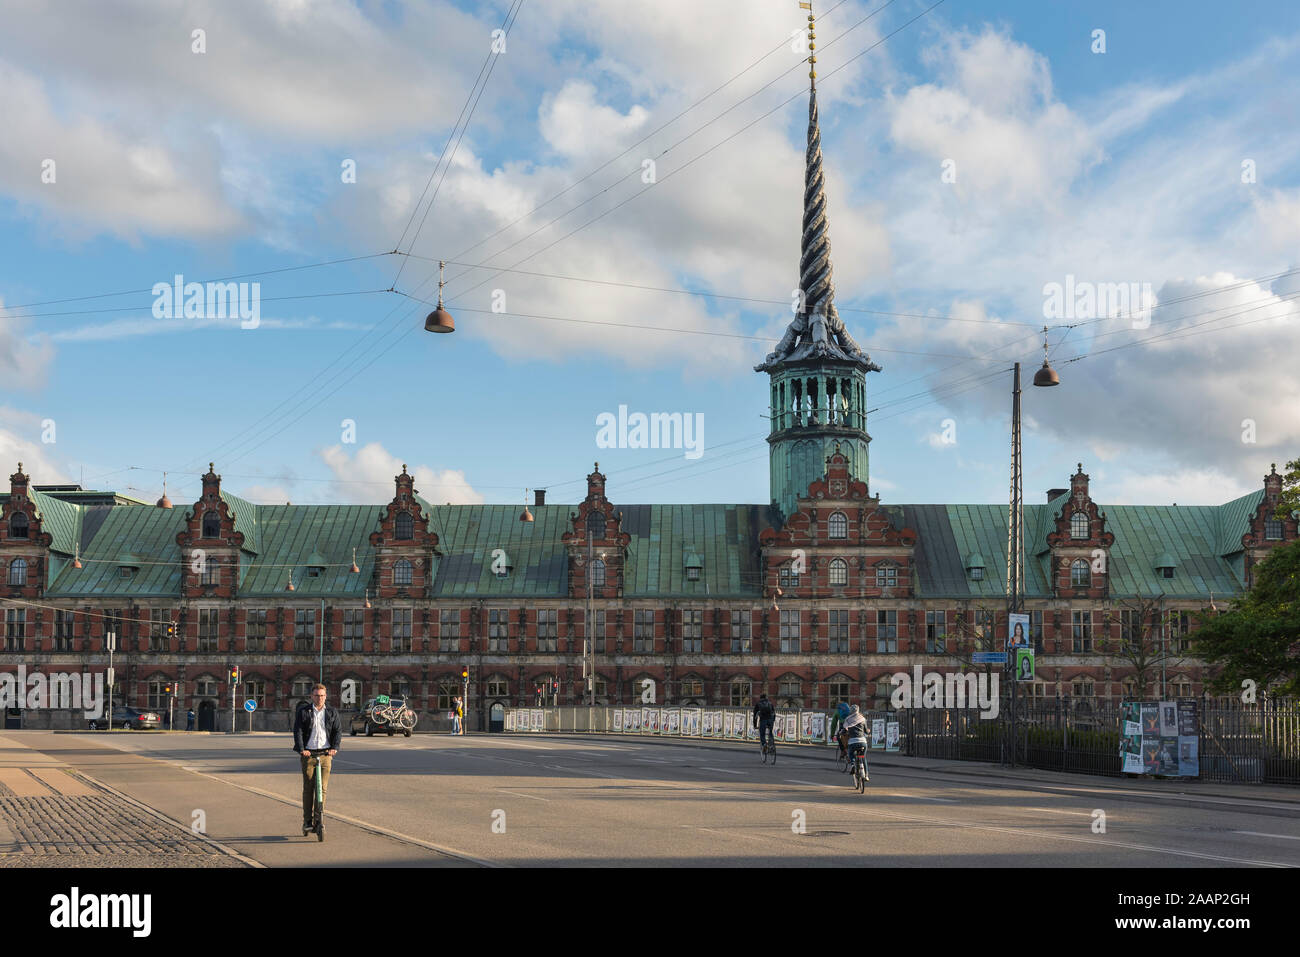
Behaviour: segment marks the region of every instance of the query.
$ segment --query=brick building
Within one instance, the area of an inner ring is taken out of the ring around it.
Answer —
[[[180,509],[72,486],[32,486],[20,464],[0,502],[0,608],[5,620],[0,669],[99,670],[106,666],[105,633],[116,634],[120,699],[135,706],[166,707],[163,688],[175,684],[178,710],[194,707],[204,728],[230,705],[229,668],[239,664],[246,680],[239,696],[259,699],[263,727],[286,727],[288,712],[322,673],[335,702],[344,681],[355,681],[362,701],[376,693],[406,693],[421,712],[447,711],[468,667],[471,725],[482,726],[508,706],[535,703],[541,686],[560,704],[583,703],[583,642],[594,641],[596,700],[615,704],[640,700],[641,679],[654,680],[659,702],[742,706],[763,690],[786,706],[829,707],[842,698],[883,706],[891,673],[918,665],[938,671],[960,668],[974,650],[999,648],[1006,635],[1007,505],[895,505],[870,494],[866,421],[868,373],[881,370],[852,340],[835,310],[815,85],[810,106],[800,279],[805,301],[776,349],[756,368],[770,377],[770,504],[665,506],[611,501],[598,465],[577,505],[535,504],[526,522],[514,506],[434,506],[420,496],[404,468],[386,505],[256,506],[225,490],[211,466],[198,500]],[[1268,549],[1297,538],[1297,522],[1272,517],[1283,483],[1274,468],[1258,491],[1218,506],[1105,506],[1096,502],[1081,464],[1066,487],[1023,509],[1025,602],[1039,659],[1036,696],[1119,697],[1143,678],[1123,642],[1185,648],[1194,613],[1239,594]],[[1169,694],[1200,694],[1205,674],[1199,661],[1165,662]]]

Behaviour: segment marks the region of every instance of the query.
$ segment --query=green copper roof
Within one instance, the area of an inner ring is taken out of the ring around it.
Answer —
[[[31,489],[29,495],[40,516],[43,531],[51,534],[53,540],[51,546],[51,550],[74,554],[78,539],[81,534],[81,515],[83,507]]]
[[[372,583],[373,551],[369,544],[369,535],[378,528],[379,508],[366,505],[303,505],[257,506],[236,499],[231,505],[254,511],[257,531],[260,538],[256,559],[242,562],[247,567],[239,590],[243,596],[267,596],[284,593],[291,573],[295,588],[293,598],[351,595],[361,598]],[[349,572],[354,546],[360,573]],[[311,565],[325,568],[318,577],[308,577],[308,569]],[[237,520],[236,528],[248,532]],[[252,518],[245,511],[244,520]]]

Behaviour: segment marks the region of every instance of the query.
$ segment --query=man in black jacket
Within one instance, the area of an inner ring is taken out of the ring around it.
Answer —
[[[313,824],[315,789],[314,775],[318,766],[321,774],[322,806],[325,800],[333,757],[341,744],[341,724],[337,711],[326,704],[326,688],[322,683],[313,687],[311,703],[303,703],[297,710],[293,724],[294,750],[300,754],[303,779],[303,837],[309,833]]]
[[[754,706],[752,715],[754,726],[759,729],[760,744],[764,745],[769,742],[773,742],[773,730],[776,714],[775,708],[764,692]]]

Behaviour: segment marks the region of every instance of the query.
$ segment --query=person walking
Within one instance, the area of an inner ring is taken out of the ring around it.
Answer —
[[[186,727],[187,732],[194,730],[196,717],[195,713],[191,708],[187,712],[186,718],[187,722]]]
[[[453,721],[453,728],[452,733],[458,735],[463,734],[463,704],[461,698],[458,696],[454,698],[452,715]]]
[[[300,755],[303,780],[303,837],[307,836],[314,824],[315,774],[321,773],[322,808],[325,802],[332,761],[341,743],[341,724],[337,711],[326,704],[326,688],[322,683],[313,687],[311,702],[303,702],[296,712],[293,725],[294,749]]]

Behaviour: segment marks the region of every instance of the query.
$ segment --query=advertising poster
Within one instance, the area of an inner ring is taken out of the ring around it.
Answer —
[[[873,718],[871,721],[871,749],[883,749],[885,745],[885,730],[886,720],[883,718]]]
[[[660,708],[645,708],[643,711],[643,731],[654,734],[659,733],[660,725]]]
[[[702,714],[700,709],[688,709],[683,711],[682,722],[682,735],[697,736],[700,734],[700,727]]]
[[[1198,750],[1199,740],[1197,736],[1187,736],[1179,735],[1178,740],[1178,774],[1184,776],[1199,776],[1199,761]]]
[[[1029,614],[1009,614],[1008,637],[1006,647],[1008,651],[1017,648],[1026,648],[1030,646],[1029,635]]]
[[[634,733],[639,731],[640,725],[640,717],[641,713],[639,709],[629,709],[624,711],[624,728],[625,732]]]
[[[664,722],[663,733],[671,735],[677,735],[681,733],[681,713],[680,709],[666,709],[664,713]]]
[[[713,724],[714,712],[708,711],[703,713],[701,721],[701,734],[704,736],[712,736],[714,732],[713,729]]]
[[[773,732],[774,740],[781,742],[787,740],[786,727],[786,715],[777,715],[773,725]]]
[[[800,712],[800,738],[803,740],[808,740],[812,737],[811,730],[811,720],[813,716],[811,712]]]
[[[1124,752],[1122,755],[1123,760],[1122,767],[1122,773],[1133,773],[1140,774],[1144,772],[1141,755],[1135,752],[1134,753]]]
[[[543,709],[533,709],[532,714],[532,730],[537,731],[544,730],[545,724],[545,718]]]
[[[1160,733],[1159,708],[1157,703],[1151,702],[1142,702],[1140,706],[1142,733],[1142,737],[1159,737]]]
[[[737,716],[740,723],[743,729],[745,738],[752,741],[758,739],[758,730],[753,724],[752,720],[749,720],[747,715],[742,714]]]
[[[1176,737],[1179,733],[1177,715],[1177,703],[1172,701],[1160,701],[1159,705],[1160,723],[1160,736],[1167,739]]]
[[[1174,776],[1179,775],[1179,748],[1177,736],[1161,739],[1159,773],[1163,775]]]
[[[895,752],[899,751],[900,739],[900,723],[896,720],[891,720],[886,722],[886,750]]]
[[[522,731],[527,731],[531,729],[531,713],[527,711],[522,711],[518,713],[518,729]]]
[[[724,712],[724,735],[727,737],[735,737],[740,736],[739,731],[738,715],[732,712]]]
[[[1193,700],[1177,701],[1178,713],[1178,729],[1177,733],[1180,737],[1185,736],[1196,736],[1200,733],[1197,716],[1197,702]]]
[[[789,714],[785,716],[785,729],[786,735],[785,740],[793,742],[798,740],[798,714]]]
[[[1126,737],[1130,737],[1141,738],[1141,725],[1138,721],[1125,719],[1122,734]]]
[[[623,731],[623,709],[613,709],[613,731],[617,733]]]
[[[822,742],[826,741],[828,725],[825,713],[815,712],[809,714],[809,726],[806,736],[807,740],[818,742]]]

